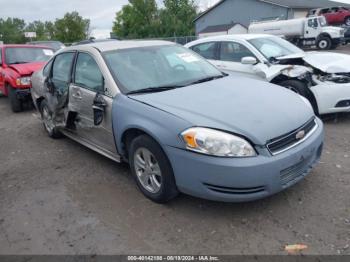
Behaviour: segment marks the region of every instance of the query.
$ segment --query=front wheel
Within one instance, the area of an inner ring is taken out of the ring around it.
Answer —
[[[332,42],[330,38],[328,37],[320,37],[317,41],[316,45],[318,49],[323,50],[329,50],[331,48],[332,44]]]
[[[7,86],[8,94],[8,98],[9,96],[12,111],[16,113],[22,111],[22,101],[17,98],[16,90],[11,86],[9,85]]]
[[[161,147],[150,137],[146,135],[141,135],[133,140],[130,144],[129,149],[129,156],[130,168],[138,187],[145,196],[155,202],[160,203],[165,203],[176,197],[178,193],[172,168],[168,159]]]
[[[46,100],[43,100],[40,105],[40,109],[42,121],[45,129],[49,136],[49,137],[54,138],[60,138],[63,136],[61,132],[59,131],[54,122],[53,115],[48,106]]]
[[[311,104],[316,115],[318,115],[318,108],[317,103],[313,95],[306,85],[306,84],[301,81],[297,80],[287,80],[279,83],[279,85],[284,87],[308,99]]]

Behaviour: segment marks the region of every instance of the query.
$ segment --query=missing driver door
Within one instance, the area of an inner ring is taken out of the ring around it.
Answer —
[[[112,119],[111,115],[112,111],[112,98],[104,95],[104,79],[98,65],[92,56],[92,55],[85,53],[79,53],[77,58],[73,82],[69,88],[69,111],[75,112],[75,123],[76,133],[87,142],[102,150],[106,150],[112,153],[116,152],[112,127]],[[105,105],[103,109],[103,121],[98,125],[94,125],[94,112],[93,108],[95,99],[98,94],[105,101]]]

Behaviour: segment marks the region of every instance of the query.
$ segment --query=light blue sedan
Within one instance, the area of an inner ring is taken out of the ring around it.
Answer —
[[[118,41],[96,43],[66,48],[54,56],[42,70],[32,76],[32,95],[34,103],[41,113],[44,126],[49,135],[54,138],[64,135],[118,162],[125,161],[129,163],[137,185],[144,195],[154,201],[163,203],[172,199],[180,192],[207,199],[232,202],[249,201],[263,198],[283,190],[296,183],[306,176],[321,157],[324,134],[322,122],[314,115],[312,107],[306,99],[284,88],[257,80],[225,75],[194,52],[175,44],[161,41]]]

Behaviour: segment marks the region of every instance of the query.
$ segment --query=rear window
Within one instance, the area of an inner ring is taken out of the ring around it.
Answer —
[[[43,62],[47,61],[52,57],[54,53],[52,49],[46,48],[38,48],[18,47],[9,47],[5,49],[6,64],[20,64],[34,62]]]

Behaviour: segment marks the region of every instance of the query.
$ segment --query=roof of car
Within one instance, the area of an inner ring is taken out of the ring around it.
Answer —
[[[234,34],[230,35],[223,35],[208,37],[202,38],[192,42],[188,43],[188,45],[197,44],[204,42],[212,41],[237,40],[247,40],[264,37],[274,37],[274,36],[266,34]]]
[[[142,47],[152,46],[167,45],[175,45],[175,43],[166,41],[158,40],[126,40],[124,41],[115,41],[97,42],[81,45],[72,46],[65,49],[66,50],[75,50],[84,49],[87,47],[92,47],[97,49],[102,52],[115,50],[120,49],[124,49]]]

